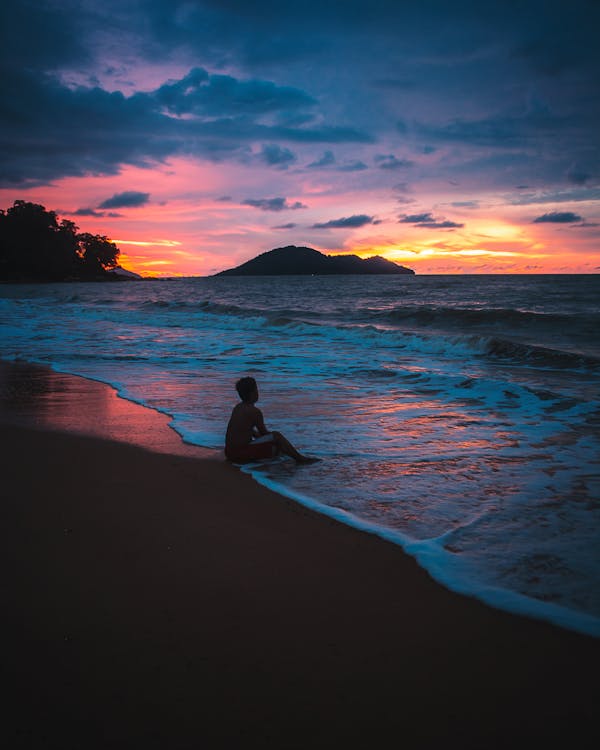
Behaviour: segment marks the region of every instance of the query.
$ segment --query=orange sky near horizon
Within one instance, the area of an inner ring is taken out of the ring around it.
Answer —
[[[379,255],[413,269],[420,274],[508,273],[596,273],[600,271],[600,224],[584,220],[568,223],[534,223],[541,214],[570,211],[574,215],[588,217],[598,210],[594,202],[553,205],[510,205],[502,194],[463,194],[456,190],[443,194],[438,191],[413,194],[404,206],[390,196],[390,190],[353,188],[340,191],[340,187],[307,177],[296,179],[297,194],[290,194],[277,184],[273,192],[288,195],[286,205],[300,204],[302,208],[267,211],[245,204],[242,196],[254,193],[265,176],[258,168],[235,165],[214,165],[183,159],[149,169],[126,167],[116,176],[68,177],[49,185],[23,190],[0,189],[0,206],[7,209],[17,198],[37,203],[76,223],[82,231],[107,235],[119,246],[121,266],[144,276],[157,277],[209,275],[239,264],[273,248],[292,244],[309,246],[327,254],[354,253],[362,257]],[[145,205],[107,210],[97,208],[105,196],[123,191],[134,184],[151,196]],[[363,226],[315,229],[315,224],[326,222],[333,215],[370,215],[374,221]],[[457,226],[445,229],[403,223],[400,217],[425,211],[424,206],[439,220],[449,220]],[[89,207],[95,215],[76,215],[81,206]],[[236,195],[229,195],[231,185],[236,185]]]

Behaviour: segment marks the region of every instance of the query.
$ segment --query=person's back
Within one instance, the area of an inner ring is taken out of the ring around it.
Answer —
[[[266,428],[261,410],[254,406],[259,397],[256,381],[250,377],[244,377],[237,382],[236,386],[241,402],[234,407],[227,427],[225,443],[225,454],[228,459],[237,463],[243,463],[260,459],[270,458],[283,453],[290,456],[299,463],[310,463],[319,460],[301,455],[288,440],[280,432],[269,432]]]
[[[254,432],[254,428],[258,429],[257,422],[262,422],[262,414],[258,408],[253,404],[243,401],[234,407],[228,425],[226,435],[226,450],[232,450],[250,444],[255,436]]]

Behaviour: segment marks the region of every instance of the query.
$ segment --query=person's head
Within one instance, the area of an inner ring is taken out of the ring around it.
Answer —
[[[255,403],[258,399],[258,390],[256,382],[253,377],[244,377],[236,382],[236,389],[241,400],[246,403]]]

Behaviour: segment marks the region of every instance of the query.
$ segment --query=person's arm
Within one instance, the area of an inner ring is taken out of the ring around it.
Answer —
[[[268,434],[268,431],[265,425],[262,412],[260,409],[256,408],[255,418],[254,423],[254,428],[258,434],[258,436],[262,436]]]

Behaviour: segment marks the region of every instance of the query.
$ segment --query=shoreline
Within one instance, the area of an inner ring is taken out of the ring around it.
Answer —
[[[5,729],[12,747],[129,747],[136,741],[151,747],[195,747],[206,741],[213,747],[378,747],[392,734],[426,748],[448,741],[467,747],[536,747],[558,738],[590,748],[600,739],[593,686],[600,663],[600,641],[544,623],[500,611],[442,588],[397,545],[356,530],[271,491],[214,454],[185,445],[162,414],[122,399],[108,385],[27,365],[1,364],[0,427],[5,458],[3,515],[10,576],[7,587],[8,684],[12,686],[12,725]]]
[[[136,445],[153,451],[221,461],[225,458],[222,450],[187,443],[172,425],[173,416],[121,395],[116,387],[104,381],[64,372],[45,366],[22,361],[14,363],[0,359],[0,379],[18,381],[22,392],[35,392],[40,402],[34,414],[29,414],[26,421],[46,429],[57,429]],[[427,541],[411,540],[395,529],[372,523],[349,512],[294,491],[284,485],[270,479],[251,465],[236,467],[263,487],[316,513],[364,533],[371,534],[398,547],[406,554],[415,559],[427,574],[446,589],[474,599],[499,610],[549,623],[585,635],[600,639],[600,620],[592,615],[529,597],[510,590],[469,583],[446,572],[443,560],[439,560]],[[6,400],[3,407],[0,394],[0,406],[6,420],[11,406]],[[16,403],[23,401],[17,394]]]
[[[455,593],[475,600],[489,607],[521,617],[529,618],[593,638],[600,638],[600,619],[582,611],[571,610],[565,607],[530,597],[512,590],[479,584],[471,584],[446,572],[443,560],[439,559],[437,552],[432,553],[429,540],[411,540],[399,531],[367,521],[352,513],[334,506],[329,506],[302,494],[290,490],[283,485],[264,477],[260,471],[255,471],[251,468],[241,467],[241,470],[253,477],[260,485],[310,510],[363,533],[369,534],[396,546],[405,554],[414,559],[427,575],[446,589]]]

